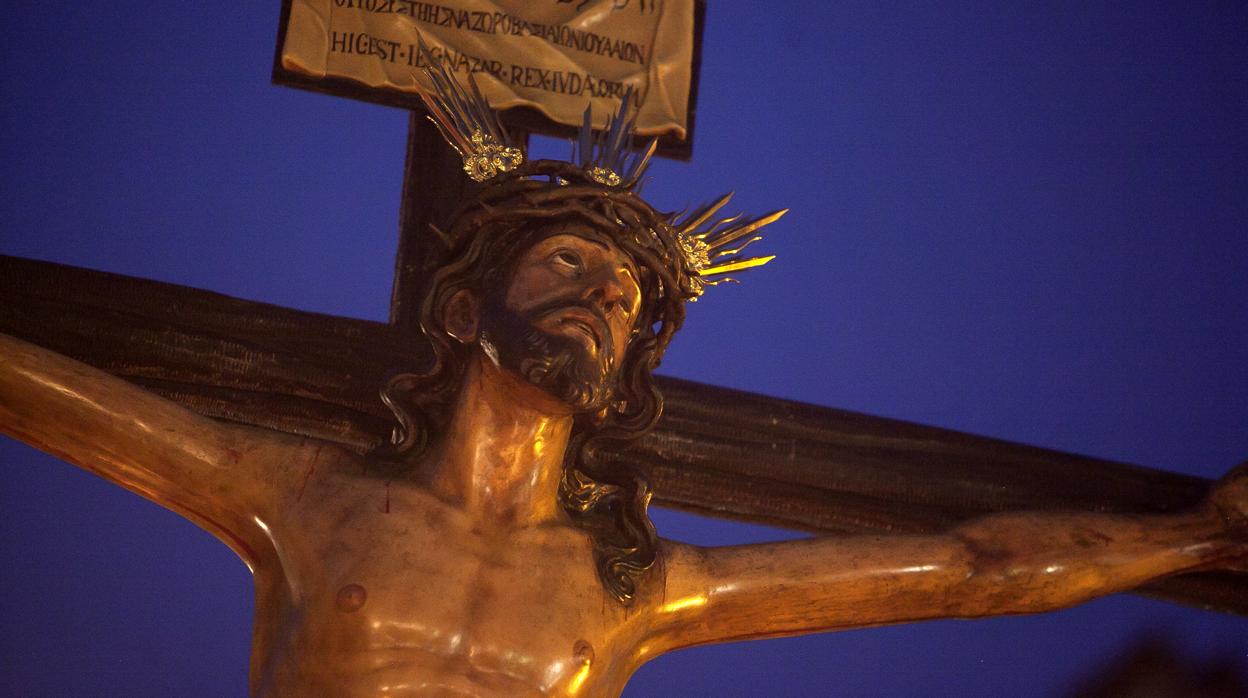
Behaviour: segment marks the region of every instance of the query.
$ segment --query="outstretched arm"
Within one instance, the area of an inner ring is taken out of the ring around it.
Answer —
[[[282,463],[298,461],[299,441],[240,427],[233,427],[205,418],[129,383],[64,356],[5,335],[0,335],[0,431],[111,480],[187,517],[229,543],[246,561],[254,562],[256,549],[263,539],[255,517],[266,518],[282,479]]]
[[[709,548],[675,545],[666,550],[666,596],[658,610],[652,647],[661,651],[710,642],[789,635],[944,617],[970,617],[1038,612],[1070,606],[1097,596],[1130,589],[1157,577],[1199,569],[1248,569],[1248,463],[1227,475],[1205,507],[1184,514],[1141,516],[1082,513],[1062,514],[1040,513],[994,515],[968,522],[941,536],[898,535],[829,537],[772,544]]]

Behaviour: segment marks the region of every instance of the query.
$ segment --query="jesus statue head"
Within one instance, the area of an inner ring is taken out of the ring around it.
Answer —
[[[628,442],[642,435],[657,422],[663,402],[651,375],[684,315],[684,302],[695,295],[677,235],[666,218],[629,190],[604,186],[567,163],[536,160],[485,188],[459,210],[446,234],[448,250],[424,297],[420,323],[433,348],[433,363],[426,372],[395,376],[383,393],[399,422],[393,447],[396,455],[417,456],[440,438],[447,425],[471,361],[483,358],[533,389],[514,394],[552,411],[574,414],[574,426],[557,498],[563,511],[594,538],[599,576],[612,594],[623,601],[632,598],[636,578],[654,563],[657,538],[645,510],[651,493],[641,472],[600,455],[604,441]]]

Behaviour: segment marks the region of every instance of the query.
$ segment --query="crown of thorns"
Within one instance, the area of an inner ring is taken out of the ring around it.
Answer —
[[[523,145],[510,137],[469,73],[466,87],[455,79],[443,62],[436,59],[422,46],[432,91],[424,89],[412,78],[432,120],[448,143],[462,156],[465,174],[480,184],[541,177],[563,186],[588,179],[617,201],[637,200],[652,211],[636,193],[657,146],[657,137],[641,150],[632,149],[636,115],[635,92],[630,88],[604,131],[594,133],[591,110],[587,105],[570,162],[544,160],[527,162]],[[753,218],[741,214],[719,219],[715,215],[731,200],[731,192],[689,211],[655,216],[642,216],[640,207],[621,205],[599,211],[585,208],[581,215],[605,228],[629,227],[661,237],[654,228],[666,226],[675,240],[683,279],[667,279],[666,284],[675,284],[689,300],[697,300],[706,287],[737,280],[725,275],[764,265],[774,259],[774,255],[746,257],[742,252],[762,237],[756,233],[788,212],[786,208]],[[535,190],[524,197],[532,207],[519,209],[520,214],[542,218],[541,203],[571,199],[578,187],[555,186]]]

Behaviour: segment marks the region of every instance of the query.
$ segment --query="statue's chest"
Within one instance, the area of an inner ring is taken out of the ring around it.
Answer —
[[[592,546],[587,538],[567,529],[524,529],[508,535],[482,535],[439,511],[404,512],[393,499],[389,512],[347,517],[306,558],[305,569],[318,571],[302,580],[302,645],[320,655],[337,655],[341,667],[357,666],[361,672],[387,671],[427,676],[475,676],[479,680],[514,680],[543,692],[572,679],[589,663],[614,651],[621,622],[619,605],[607,596],[595,573]]]
[[[332,604],[337,613],[367,617],[370,629],[390,625],[399,634],[417,626],[426,626],[432,636],[448,642],[456,636],[485,635],[521,630],[524,637],[543,632],[543,627],[565,632],[594,622],[602,615],[603,591],[593,571],[592,551],[587,547],[559,545],[559,541],[505,540],[486,543],[472,538],[462,539],[444,532],[440,535],[417,535],[405,540],[377,536],[370,547],[328,562],[327,575],[320,604]]]

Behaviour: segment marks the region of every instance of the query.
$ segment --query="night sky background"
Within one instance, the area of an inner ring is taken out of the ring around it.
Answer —
[[[659,208],[677,209],[735,189],[735,208],[752,212],[792,207],[764,243],[779,259],[694,305],[661,370],[662,374],[1214,478],[1248,454],[1248,4],[1138,2],[1101,10],[1084,3],[872,2],[710,3],[693,162],[655,164],[647,194]],[[46,3],[5,11],[0,49],[1,252],[187,285],[305,310],[385,321],[390,295],[407,122],[403,111],[269,85],[280,1],[240,3]],[[63,463],[7,439],[0,444],[0,692],[16,696],[244,696],[253,599],[248,570],[225,546],[179,517]],[[923,695],[1058,696],[1147,632],[1173,639],[1194,662],[1228,657],[1248,672],[1248,620],[1120,595],[1044,616],[941,622],[701,648],[662,657],[637,672],[626,696]],[[702,544],[775,540],[791,533],[655,511],[661,534]]]

